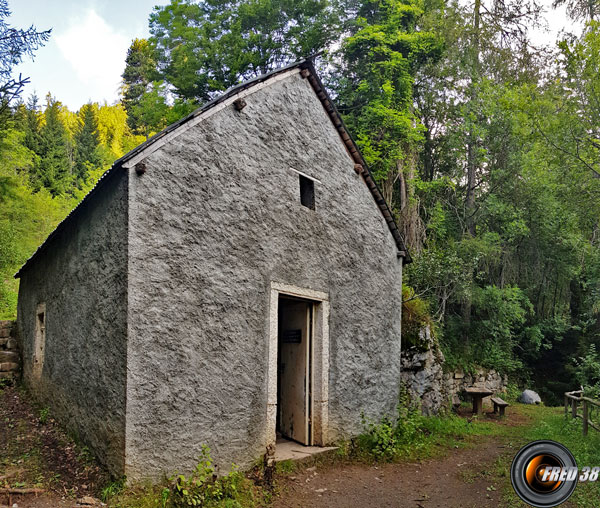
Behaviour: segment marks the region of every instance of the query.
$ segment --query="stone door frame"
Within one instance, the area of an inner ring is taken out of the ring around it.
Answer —
[[[276,444],[277,387],[278,347],[278,308],[280,295],[293,296],[314,302],[313,324],[312,391],[312,440],[314,445],[321,446],[327,445],[328,409],[329,359],[329,314],[330,310],[329,295],[324,292],[277,282],[271,282],[270,297],[268,352],[266,435],[267,446]]]

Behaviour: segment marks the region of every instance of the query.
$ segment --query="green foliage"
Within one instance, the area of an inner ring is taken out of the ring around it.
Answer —
[[[326,0],[240,0],[233,2],[221,0],[214,0],[198,3],[187,0],[172,0],[169,5],[156,8],[150,18],[151,43],[162,79],[172,87],[176,96],[181,99],[199,102],[208,100],[217,91],[221,91],[247,78],[263,73],[319,51],[335,38],[335,33],[332,29],[336,22],[335,12]]]
[[[400,394],[396,417],[392,419],[386,415],[376,422],[368,421],[363,414],[361,415],[364,431],[356,440],[358,446],[359,454],[369,456],[379,461],[388,461],[395,460],[407,451],[407,447],[416,448],[422,443],[422,426],[423,418],[420,413],[420,408],[411,402],[407,393],[404,389]]]
[[[38,158],[33,173],[33,183],[36,191],[43,187],[49,190],[53,196],[65,194],[72,184],[71,161],[71,146],[67,129],[61,117],[62,104],[48,94],[46,108],[44,116],[45,122],[40,129]]]
[[[353,440],[352,446],[347,452],[352,457],[362,460],[390,461],[428,455],[436,445],[441,444],[447,445],[449,441],[471,434],[488,434],[492,429],[489,423],[470,422],[453,414],[445,414],[437,416],[423,416],[418,406],[411,402],[406,391],[401,391],[396,417],[386,416],[375,422],[369,420],[362,416],[364,429],[363,433]]]
[[[196,506],[202,507],[225,506],[229,508],[239,508],[243,506],[239,501],[252,501],[252,495],[248,498],[248,492],[244,490],[246,486],[246,478],[234,467],[232,471],[225,476],[217,477],[216,472],[213,466],[209,448],[204,444],[198,465],[189,477],[182,475],[176,475],[169,480],[173,483],[170,498],[173,507]]]
[[[350,35],[343,40],[339,53],[341,64],[337,72],[336,83],[339,107],[354,135],[368,164],[376,179],[382,182],[394,177],[409,161],[413,149],[423,140],[420,122],[413,110],[412,97],[415,69],[420,65],[439,56],[442,42],[432,33],[420,31],[417,25],[423,13],[423,3],[419,0],[383,0],[359,4],[355,19],[349,26]]]
[[[22,62],[24,57],[33,57],[35,51],[44,45],[49,39],[51,30],[38,31],[33,25],[26,29],[20,29],[10,26],[7,21],[11,14],[8,4],[8,0],[0,0],[0,128],[4,126],[5,114],[11,101],[18,99],[24,85],[29,82],[29,79],[20,75],[15,78],[14,68]]]
[[[296,469],[296,464],[294,461],[290,460],[284,460],[276,463],[276,472],[279,473],[291,473],[295,471]]]
[[[102,157],[100,151],[100,142],[98,130],[98,122],[97,113],[91,104],[85,104],[80,110],[78,116],[78,126],[74,136],[75,153],[74,156],[74,169],[75,177],[80,184],[86,181],[89,171],[101,164]]]
[[[600,355],[597,350],[596,344],[590,344],[587,351],[584,355],[574,359],[575,369],[575,378],[579,386],[584,387],[585,395],[590,397],[600,399]]]
[[[108,502],[125,490],[126,478],[122,478],[111,482],[102,489],[100,497],[103,502]]]
[[[549,439],[559,442],[567,447],[571,452],[580,468],[586,466],[593,467],[600,462],[600,433],[590,427],[588,436],[584,438],[582,434],[582,420],[578,419],[565,418],[561,409],[543,408],[537,406],[536,424],[531,429],[525,429],[523,441],[545,440]],[[597,483],[588,482],[587,484],[580,484],[575,490],[569,501],[573,506],[589,508],[594,508],[600,505],[600,489]],[[598,422],[598,414],[592,415],[593,421]]]
[[[573,20],[584,20],[591,21],[598,17],[600,13],[600,2],[597,0],[554,0],[552,4],[553,7],[557,7],[566,4],[568,16]]]
[[[38,420],[40,424],[44,425],[47,423],[50,413],[50,411],[48,407],[44,407],[39,410],[39,415]]]
[[[492,368],[504,373],[513,374],[522,367],[522,363],[515,354],[515,348],[522,347],[539,348],[539,334],[523,326],[532,312],[532,307],[526,295],[517,287],[510,286],[503,288],[493,286],[479,287],[475,285],[472,289],[472,318],[468,331],[469,345],[466,349],[461,341],[460,329],[464,326],[459,317],[449,319],[442,342],[442,347],[450,367],[461,368],[468,370],[475,365]]]
[[[404,285],[403,290],[402,317],[402,341],[404,349],[414,347],[423,351],[428,349],[430,345],[427,341],[422,339],[420,335],[424,327],[429,326],[432,334],[434,333],[433,322],[430,315],[428,302],[418,297],[412,288]]]
[[[102,490],[102,500],[113,508],[128,508],[134,506],[138,508],[181,508],[191,506],[209,508],[250,508],[258,504],[254,484],[248,479],[234,466],[228,474],[221,476],[217,475],[207,446],[203,446],[199,461],[195,469],[188,475],[176,474],[160,483],[152,483],[127,485],[125,478],[109,484]]]
[[[483,360],[482,365],[485,366],[486,361],[503,371],[513,371],[521,366],[519,361],[509,362],[516,342],[515,331],[524,325],[527,317],[533,309],[526,295],[517,287],[508,286],[503,288],[492,286],[487,286],[483,288],[475,287],[472,300],[474,317],[469,335],[472,340],[483,346],[480,353]],[[507,364],[503,366],[500,359],[502,355],[506,356]]]
[[[70,112],[49,94],[45,110],[39,111],[36,97],[32,96],[26,104],[18,104],[11,113],[0,138],[0,319],[13,319],[16,314],[18,283],[12,276],[54,228],[92,187],[116,158],[122,156],[125,150],[138,144],[144,139],[132,135],[126,124],[126,114],[121,106],[100,105],[93,103],[84,105],[77,114]]]
[[[506,402],[513,403],[517,401],[523,390],[514,382],[510,382],[506,387],[503,397]]]
[[[167,107],[165,96],[160,94],[161,89],[158,81],[160,77],[158,72],[154,49],[147,40],[135,38],[132,43],[127,53],[123,75],[122,103],[127,113],[127,123],[134,133],[149,136],[151,130],[155,131],[163,127],[164,111]]]
[[[573,368],[567,359],[586,350],[590,343],[600,343],[598,255],[597,218],[600,214],[598,167],[598,96],[599,29],[592,21],[580,38],[570,37],[560,43],[560,54],[549,57],[525,50],[529,27],[538,15],[526,5],[506,3],[492,11],[448,3],[432,3],[419,22],[422,30],[436,33],[443,41],[443,53],[435,64],[418,65],[412,93],[421,125],[414,128],[423,135],[417,178],[412,178],[413,196],[423,233],[417,238],[404,226],[414,262],[405,271],[405,281],[428,303],[449,368],[472,369],[477,364],[508,372],[524,380],[530,378],[547,399],[558,403],[565,386],[575,384]]]
[[[128,50],[123,78],[122,103],[128,114],[128,124],[134,133],[147,137],[189,113],[200,104],[209,100],[217,93],[248,79],[324,50],[338,36],[339,10],[328,0],[239,0],[235,1],[213,0],[202,2],[190,0],[172,0],[168,5],[156,7],[150,17],[149,25],[151,36],[149,40],[135,39]]]

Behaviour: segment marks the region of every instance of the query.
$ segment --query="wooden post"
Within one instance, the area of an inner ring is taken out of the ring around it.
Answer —
[[[575,399],[573,399],[571,400],[572,408],[572,417],[574,420],[577,416],[577,402],[579,402]]]
[[[588,431],[588,405],[586,399],[583,399],[583,435],[587,437]]]
[[[564,412],[566,418],[568,416],[568,412],[569,398],[565,392],[564,399]]]
[[[479,415],[483,415],[482,402],[483,397],[478,395],[473,395],[473,413]]]

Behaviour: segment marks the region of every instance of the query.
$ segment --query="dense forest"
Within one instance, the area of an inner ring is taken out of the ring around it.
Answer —
[[[155,8],[149,19],[150,38],[134,40],[126,54],[120,104],[87,104],[72,113],[49,93],[41,105],[38,98],[21,99],[18,92],[2,95],[0,150],[0,317],[11,318],[16,312],[17,282],[11,276],[117,157],[234,84],[313,54],[328,88],[401,225],[413,260],[405,270],[404,309],[407,323],[430,324],[451,368],[471,369],[477,364],[507,373],[517,382],[534,384],[548,403],[555,403],[562,392],[582,384],[600,391],[600,48],[600,3],[588,0],[557,0],[582,27],[575,34],[562,33],[552,46],[537,45],[531,31],[544,25],[543,10],[535,1],[503,0],[203,0],[171,0],[170,4]],[[38,39],[23,38],[22,54],[33,51],[52,34],[36,32]],[[419,346],[417,337],[407,325],[403,344]],[[22,57],[11,61],[0,47],[8,70]],[[8,9],[0,12],[5,30]]]

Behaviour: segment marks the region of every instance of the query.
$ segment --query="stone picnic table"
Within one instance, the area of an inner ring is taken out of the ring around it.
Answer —
[[[471,396],[473,403],[473,413],[479,415],[483,414],[482,403],[483,398],[492,395],[494,392],[484,387],[469,387],[465,389],[465,392]]]

